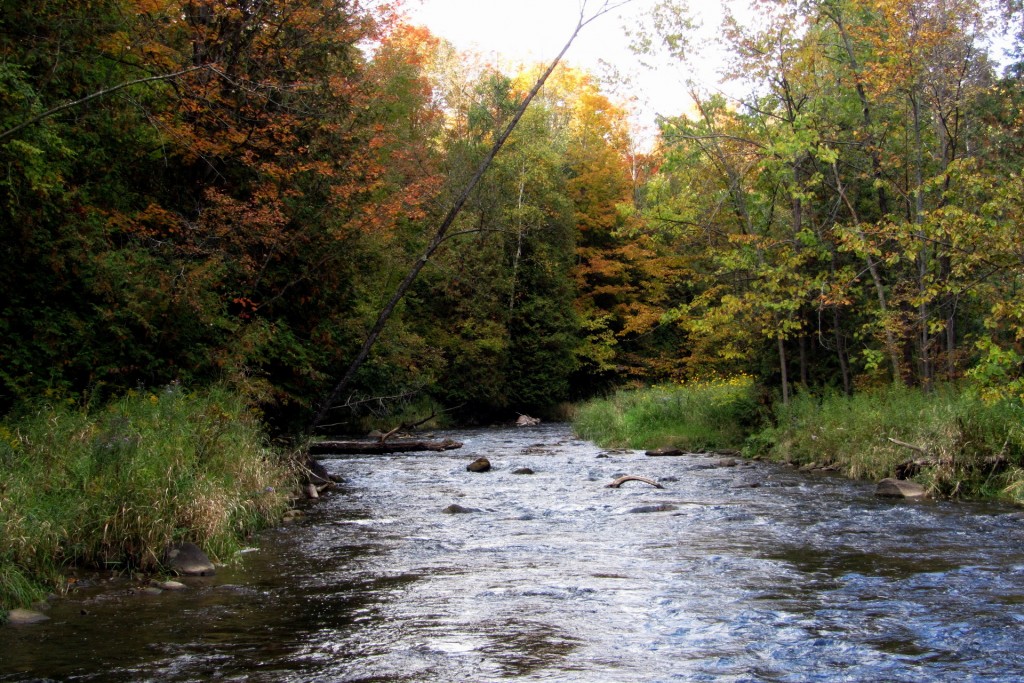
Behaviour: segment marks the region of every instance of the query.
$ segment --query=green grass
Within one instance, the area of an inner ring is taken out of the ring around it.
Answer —
[[[849,477],[876,480],[893,475],[898,464],[911,460],[930,460],[936,464],[924,468],[917,478],[939,496],[1002,496],[1018,502],[1024,500],[1024,476],[1019,468],[1024,464],[1024,408],[1014,401],[985,402],[974,392],[945,386],[929,393],[902,386],[861,393],[853,397],[832,394],[821,398],[799,394],[789,406],[776,406],[776,427],[767,429],[754,438],[772,459],[801,464],[835,465]]]
[[[241,399],[221,387],[194,394],[174,385],[160,391],[133,393],[92,412],[68,404],[52,404],[25,411],[0,423],[0,465],[5,475],[0,487],[0,606],[8,608],[29,603],[44,591],[61,589],[63,571],[70,566],[149,571],[157,569],[164,548],[173,541],[194,541],[216,558],[227,558],[236,552],[247,533],[280,517],[293,479],[288,461],[268,447],[259,422]]]
[[[895,387],[866,391],[855,396],[798,394],[788,406],[776,404],[773,420],[760,421],[753,383],[743,379],[624,391],[579,406],[574,423],[576,433],[605,447],[651,448],[673,446],[692,451],[737,448],[745,453],[799,465],[832,466],[851,478],[875,480],[893,476],[898,465],[915,459],[927,463],[915,477],[937,497],[994,497],[1024,505],[1024,406],[1015,400],[987,401],[969,388],[941,387],[928,393],[916,388]]]
[[[753,383],[747,377],[731,380],[695,383],[676,386],[620,391],[607,398],[592,400],[578,407],[573,424],[576,433],[604,447],[652,448],[675,447],[694,452],[721,449],[736,449],[742,445],[750,429],[757,421],[757,407]]]

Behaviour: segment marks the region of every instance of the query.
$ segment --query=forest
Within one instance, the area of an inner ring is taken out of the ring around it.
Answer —
[[[613,98],[598,78],[566,62],[550,77],[398,307],[326,422],[342,432],[361,416],[442,410],[461,422],[514,418],[515,412],[549,414],[561,405],[620,388],[749,374],[776,400],[826,388],[847,394],[892,384],[928,388],[968,380],[992,400],[1024,397],[1024,281],[1021,67],[996,62],[993,37],[1007,35],[1019,47],[1020,6],[970,0],[762,0],[755,26],[728,15],[721,34],[738,100],[692,83],[693,110],[659,118],[659,136],[649,148],[638,143],[628,103]],[[253,405],[275,434],[304,431],[363,343],[381,311],[545,65],[502,68],[405,22],[399,5],[339,0],[77,0],[31,3],[3,0],[0,15],[0,250],[0,413],[40,400],[96,405],[146,387],[227,385]],[[696,49],[685,2],[665,1],[645,20],[647,43],[678,56],[681,71]]]

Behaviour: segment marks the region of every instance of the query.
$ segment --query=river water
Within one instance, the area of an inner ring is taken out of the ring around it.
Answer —
[[[587,683],[687,681],[1024,681],[1024,522],[1004,508],[939,502],[895,502],[874,498],[872,486],[758,462],[723,468],[720,456],[648,457],[637,451],[607,453],[574,437],[565,425],[439,433],[465,442],[463,449],[442,453],[338,458],[323,464],[347,480],[339,491],[310,506],[304,521],[259,535],[257,548],[211,578],[190,579],[188,590],[147,596],[122,582],[84,589],[54,603],[44,625],[0,628],[0,681],[298,681],[395,682],[582,681]],[[615,490],[604,486],[625,473],[659,480],[664,490],[634,480]],[[488,473],[469,473],[465,465],[482,454],[495,466]],[[464,515],[444,512],[454,504],[478,510]]]

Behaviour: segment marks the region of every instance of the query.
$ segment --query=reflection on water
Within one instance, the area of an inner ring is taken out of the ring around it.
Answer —
[[[261,535],[259,549],[211,579],[192,580],[188,591],[147,596],[127,592],[131,584],[109,584],[55,603],[45,625],[0,629],[0,682],[48,679],[86,681],[539,681],[1007,681],[1024,679],[1024,566],[1020,522],[997,508],[936,503],[894,503],[873,498],[870,486],[758,464],[716,469],[717,457],[649,458],[638,452],[603,453],[557,425],[526,429],[482,430],[448,435],[467,443],[460,452],[348,458],[324,463],[348,480],[344,490],[315,504],[302,523]],[[658,479],[664,490],[633,481],[616,490],[603,486],[624,473]],[[473,475],[464,466],[484,454],[495,470]],[[444,514],[451,504],[480,510],[470,514]],[[520,466],[535,470],[533,475],[512,474]]]

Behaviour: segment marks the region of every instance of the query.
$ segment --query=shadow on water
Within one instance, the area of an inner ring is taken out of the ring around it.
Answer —
[[[258,548],[210,578],[188,580],[188,590],[148,596],[127,580],[101,581],[53,604],[49,621],[38,626],[0,629],[0,681],[59,680],[92,681],[330,681],[390,683],[401,681],[583,681],[597,683],[652,681],[1007,681],[1024,679],[1024,556],[1021,524],[998,507],[880,502],[866,485],[751,462],[723,468],[715,457],[649,458],[634,450],[605,452],[574,438],[563,425],[534,428],[477,430],[449,434],[467,444],[460,452],[341,458],[324,463],[347,480],[346,488],[318,502],[300,524],[269,531],[258,538]],[[604,485],[624,473],[662,481],[665,490],[634,482],[612,490]],[[486,474],[468,473],[465,465],[483,454],[495,467]],[[445,514],[452,503],[477,512]]]

